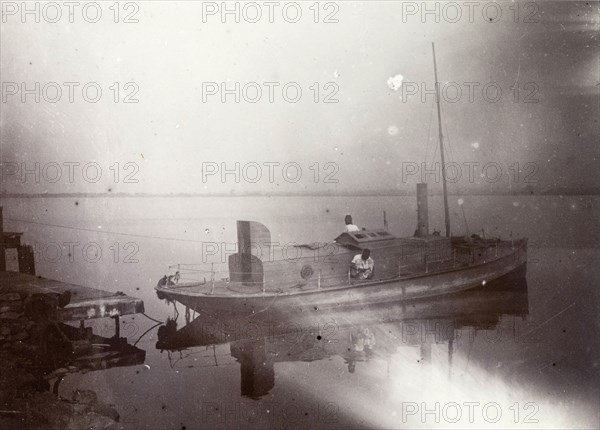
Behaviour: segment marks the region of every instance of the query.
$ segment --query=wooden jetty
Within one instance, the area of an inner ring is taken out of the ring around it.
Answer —
[[[115,338],[119,339],[119,320],[120,316],[140,313],[144,313],[144,302],[140,299],[131,297],[121,292],[111,292],[89,287],[67,283],[35,276],[35,264],[32,247],[20,244],[22,233],[4,232],[3,223],[2,207],[0,207],[0,296],[17,298],[16,293],[22,299],[32,299],[43,304],[44,309],[52,308],[53,318],[57,321],[79,321],[82,328],[86,319],[110,317],[114,319],[116,331]],[[18,271],[7,271],[6,256],[6,251],[12,248],[16,249],[18,254]],[[8,317],[5,311],[0,317]]]
[[[59,310],[60,320],[65,321],[79,321],[89,319],[108,317],[116,317],[144,312],[144,304],[142,300],[119,293],[114,293],[93,288],[43,278],[16,272],[0,272],[0,294],[15,293],[30,295],[42,294],[56,297],[60,303],[62,297],[69,302]]]

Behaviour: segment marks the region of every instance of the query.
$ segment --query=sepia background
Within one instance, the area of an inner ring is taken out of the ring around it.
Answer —
[[[223,248],[236,242],[235,220],[249,219],[264,223],[279,244],[333,240],[343,229],[344,214],[351,213],[359,227],[383,227],[384,210],[392,234],[412,236],[416,223],[415,184],[424,178],[430,183],[430,228],[441,230],[443,221],[432,47],[435,42],[439,81],[450,90],[441,102],[447,161],[457,164],[461,178],[449,184],[452,234],[474,233],[503,238],[529,237],[528,278],[511,301],[482,306],[478,295],[441,300],[432,308],[417,308],[409,317],[419,328],[436,321],[464,321],[450,357],[448,339],[407,342],[402,336],[402,311],[387,309],[385,315],[347,317],[373,328],[383,352],[349,369],[344,352],[294,341],[270,347],[268,356],[255,356],[255,366],[270,362],[275,381],[258,396],[245,395],[234,341],[170,354],[156,347],[157,329],[150,330],[136,345],[146,351],[145,364],[69,376],[61,384],[61,396],[81,387],[96,391],[100,400],[116,405],[125,428],[281,428],[475,428],[499,426],[517,428],[595,428],[599,425],[598,356],[598,294],[600,82],[599,3],[571,1],[498,2],[501,16],[489,23],[482,11],[490,2],[476,2],[472,21],[461,1],[462,18],[453,23],[444,13],[422,15],[423,2],[318,2],[318,23],[313,3],[301,3],[302,17],[297,23],[286,22],[277,8],[271,24],[266,15],[258,22],[206,14],[206,2],[121,2],[117,24],[109,3],[102,3],[103,18],[94,24],[66,14],[56,24],[4,13],[0,29],[2,99],[0,117],[1,202],[5,231],[24,232],[23,241],[34,248],[37,275],[143,298],[147,314],[161,321],[174,314],[173,306],[157,298],[153,288],[171,263],[222,262],[222,255],[207,255],[207,242]],[[473,422],[403,415],[408,404],[498,402],[504,415],[497,425],[478,411]],[[257,103],[206,94],[206,84],[242,85],[256,82],[265,90]],[[21,84],[42,86],[58,82],[64,93],[56,102],[21,93]],[[139,315],[124,317],[123,335],[133,343],[154,324]],[[298,103],[286,102],[279,88],[292,82],[304,91]],[[98,102],[85,101],[79,89],[91,82],[103,89]],[[490,82],[502,90],[494,102],[481,89]],[[301,414],[292,420],[273,404],[297,407]],[[278,83],[273,103],[268,100],[264,82]],[[81,250],[92,242],[102,251],[92,259]],[[113,321],[98,321],[91,326],[108,334]],[[65,82],[77,82],[73,103],[68,100]],[[94,162],[102,174],[88,176],[81,169]],[[340,346],[350,335],[342,327],[335,336]],[[291,163],[301,167],[301,174],[282,167]],[[256,166],[262,168],[259,180],[251,180]],[[476,85],[471,101],[465,83]],[[451,88],[458,86],[464,93],[455,99]],[[273,181],[265,163],[275,163]],[[77,243],[73,256],[64,244]],[[123,22],[130,12],[137,22]],[[232,413],[214,413],[215,406]]]

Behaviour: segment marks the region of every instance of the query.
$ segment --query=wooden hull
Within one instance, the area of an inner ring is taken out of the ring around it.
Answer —
[[[219,310],[231,312],[248,313],[262,312],[267,309],[288,312],[299,312],[311,309],[322,310],[382,303],[424,299],[453,293],[488,284],[492,281],[519,269],[521,271],[526,270],[527,252],[527,241],[522,241],[510,252],[494,260],[458,269],[391,280],[341,286],[340,287],[281,294],[266,293],[221,295],[208,293],[205,288],[175,288],[163,286],[156,286],[158,295],[173,301],[177,301],[197,312]]]
[[[385,327],[382,334],[397,332],[399,328],[406,334],[410,332],[421,335],[425,327],[435,327],[437,335],[432,338],[437,341],[442,333],[449,334],[452,329],[467,327],[475,330],[496,327],[503,315],[524,316],[528,314],[527,284],[523,272],[518,269],[480,288],[476,288],[434,299],[426,300],[393,302],[352,308],[345,307],[334,310],[288,313],[266,311],[259,314],[246,315],[220,311],[200,313],[191,321],[177,330],[177,323],[170,322],[171,327],[159,329],[157,350],[173,350],[250,340],[274,345],[283,361],[297,361],[287,354],[290,350],[290,342],[295,342],[301,332],[315,331],[322,334],[324,340],[350,340],[349,331],[358,327],[368,327],[373,331]],[[330,347],[341,342],[328,342],[325,346]],[[309,336],[314,342],[318,342],[317,336]],[[301,337],[304,347],[308,339]],[[411,329],[403,330],[403,323]],[[343,342],[343,350],[348,346]]]

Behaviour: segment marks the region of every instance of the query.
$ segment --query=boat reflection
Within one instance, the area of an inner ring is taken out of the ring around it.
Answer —
[[[299,314],[287,315],[267,311],[249,316],[223,313],[204,313],[188,320],[182,328],[178,329],[176,320],[169,320],[167,324],[159,328],[157,349],[174,352],[229,343],[231,356],[241,364],[241,395],[255,399],[265,396],[275,385],[275,362],[309,362],[341,357],[349,373],[354,373],[357,367],[372,360],[381,359],[389,361],[391,356],[401,347],[409,347],[418,349],[418,362],[426,366],[432,361],[432,344],[446,349],[447,364],[451,369],[454,341],[460,336],[468,336],[472,343],[480,330],[493,330],[504,316],[518,317],[524,320],[528,314],[527,284],[525,277],[512,277],[500,279],[480,289],[475,289],[428,301],[391,303],[385,305],[367,306],[333,312],[322,312],[317,309]]]
[[[21,345],[22,353],[29,351],[28,355],[21,358],[20,367],[31,373],[35,381],[32,385],[38,390],[43,391],[51,389],[54,394],[58,395],[61,382],[67,375],[108,369],[116,367],[126,367],[144,364],[146,355],[145,351],[130,344],[127,338],[118,336],[104,337],[93,333],[92,327],[85,328],[72,326],[64,323],[57,323],[48,329],[46,336],[40,339],[40,345],[30,343]],[[49,383],[54,380],[52,387]]]

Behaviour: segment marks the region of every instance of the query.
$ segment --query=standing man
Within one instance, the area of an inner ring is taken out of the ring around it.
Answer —
[[[354,225],[353,222],[351,215],[346,215],[345,217],[346,231],[349,232],[354,232],[359,231],[361,230],[357,227],[359,226]]]

